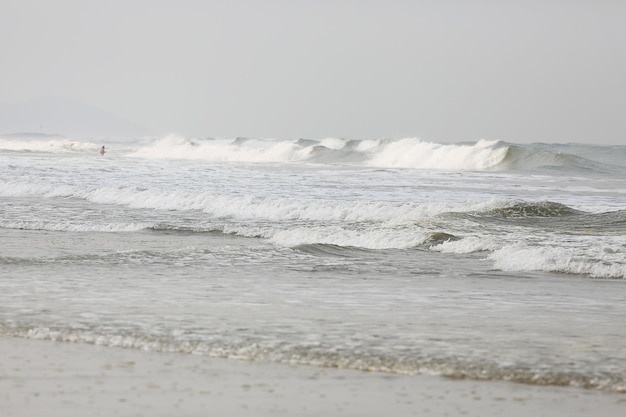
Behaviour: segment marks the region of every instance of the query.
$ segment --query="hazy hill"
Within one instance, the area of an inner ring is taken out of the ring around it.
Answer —
[[[75,101],[63,98],[49,97],[19,103],[7,104],[0,104],[0,134],[19,133],[50,133],[68,136],[106,137],[132,137],[149,135],[150,131],[130,121],[98,108]]]

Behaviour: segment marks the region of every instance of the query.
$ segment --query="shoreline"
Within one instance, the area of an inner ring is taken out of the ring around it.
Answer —
[[[383,415],[406,416],[414,415],[445,416],[577,416],[600,415],[605,417],[622,416],[626,407],[626,395],[568,387],[538,386],[496,381],[453,380],[429,375],[403,376],[341,369],[259,362],[248,362],[175,353],[163,353],[71,343],[0,336],[0,408],[5,416],[22,417],[91,415],[96,416],[190,416],[223,415],[243,416],[378,416]]]

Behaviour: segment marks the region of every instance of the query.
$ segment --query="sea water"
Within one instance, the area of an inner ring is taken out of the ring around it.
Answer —
[[[581,387],[617,392],[626,392],[626,146],[534,144],[523,145],[494,141],[443,144],[417,140],[308,140],[226,139],[167,137],[99,141],[41,135],[17,135],[0,137],[0,334],[129,348],[405,374],[433,374],[453,377]],[[102,143],[108,149],[103,157],[98,152]]]

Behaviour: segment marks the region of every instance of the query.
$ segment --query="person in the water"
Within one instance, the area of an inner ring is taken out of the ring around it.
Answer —
[[[102,146],[100,150],[100,154],[102,157],[105,153],[105,146]]]

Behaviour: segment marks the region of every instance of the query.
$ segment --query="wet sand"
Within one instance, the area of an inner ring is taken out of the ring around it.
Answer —
[[[452,380],[433,376],[406,376],[269,363],[260,363],[169,353],[144,352],[136,350],[40,340],[0,337],[0,413],[6,417],[71,416],[362,416],[524,416],[623,416],[626,412],[626,394],[606,393],[567,387],[547,387],[489,381]]]

